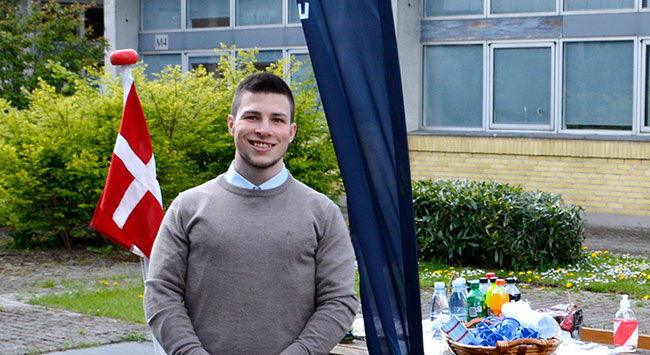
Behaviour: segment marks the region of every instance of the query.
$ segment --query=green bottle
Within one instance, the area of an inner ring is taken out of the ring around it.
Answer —
[[[483,318],[484,316],[483,308],[485,296],[481,292],[479,289],[480,284],[478,280],[475,280],[470,283],[471,291],[467,298],[468,316],[468,320],[476,318]]]
[[[484,315],[489,316],[491,315],[490,302],[492,292],[496,286],[496,280],[499,279],[495,276],[490,278],[490,286],[485,296],[484,309]]]

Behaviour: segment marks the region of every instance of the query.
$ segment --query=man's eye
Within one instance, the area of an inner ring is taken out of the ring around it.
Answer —
[[[252,120],[256,119],[256,116],[244,116],[244,119],[248,120]]]

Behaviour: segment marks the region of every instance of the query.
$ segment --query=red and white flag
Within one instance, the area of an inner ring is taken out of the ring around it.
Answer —
[[[114,149],[105,187],[90,225],[96,230],[122,247],[135,253],[149,257],[153,243],[163,218],[162,196],[159,184],[157,180],[155,163],[150,136],[140,102],[136,92],[134,82],[129,66],[125,64],[123,77],[124,91],[124,106],[121,124]]]

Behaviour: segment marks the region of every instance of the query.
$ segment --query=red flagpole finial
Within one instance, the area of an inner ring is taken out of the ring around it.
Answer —
[[[136,51],[132,49],[124,49],[118,50],[113,51],[110,55],[110,60],[112,65],[129,65],[137,63],[138,59],[138,55]]]

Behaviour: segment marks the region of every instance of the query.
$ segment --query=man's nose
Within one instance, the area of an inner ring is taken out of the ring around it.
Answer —
[[[271,134],[271,132],[270,119],[266,118],[262,118],[262,119],[258,121],[258,125],[255,130],[257,134],[263,135],[267,135]]]

